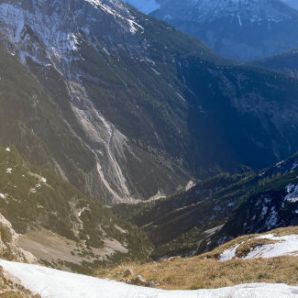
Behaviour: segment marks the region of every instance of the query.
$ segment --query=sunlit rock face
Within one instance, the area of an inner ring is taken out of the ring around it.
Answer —
[[[152,115],[149,119],[142,103],[137,104],[138,99],[143,98],[144,92],[149,94],[151,91],[140,91],[146,88],[152,90],[154,87],[144,87],[144,83],[131,79],[138,70],[128,69],[133,63],[141,70],[148,69],[157,76],[158,71],[154,69],[154,63],[147,48],[150,46],[144,36],[144,28],[136,19],[135,15],[120,1],[114,0],[79,0],[49,1],[27,0],[23,1],[0,1],[1,39],[13,56],[18,57],[21,63],[30,67],[32,72],[37,75],[45,86],[49,88],[48,73],[55,72],[57,76],[52,92],[59,86],[65,90],[64,99],[70,107],[71,119],[67,119],[71,134],[84,149],[78,161],[70,152],[65,153],[68,157],[57,162],[57,167],[64,172],[66,178],[75,180],[91,195],[109,203],[130,202],[146,199],[159,193],[175,192],[179,184],[182,188],[190,177],[180,166],[173,163],[165,150],[161,148],[161,138],[155,128],[165,126],[156,123],[150,124],[157,117]],[[173,91],[167,93],[170,98]],[[61,98],[56,99],[61,105]],[[136,89],[141,93],[137,94]]]
[[[170,27],[140,13],[119,1],[86,1],[82,0],[46,1],[29,0],[21,1],[1,1],[0,2],[1,44],[6,55],[31,75],[43,91],[43,96],[32,87],[24,94],[16,94],[23,88],[10,88],[10,97],[19,99],[1,106],[0,139],[4,146],[15,143],[20,152],[32,162],[55,168],[62,178],[72,183],[85,193],[107,204],[153,199],[185,189],[189,182],[216,174],[221,171],[237,171],[240,164],[258,168],[266,166],[294,152],[298,147],[298,142],[295,136],[297,129],[297,107],[296,102],[297,84],[280,76],[273,76],[260,71],[228,64],[203,45]],[[8,77],[5,63],[8,59],[2,58],[2,85]],[[288,15],[274,10],[274,21],[288,19]],[[234,5],[230,13],[234,15],[239,3],[226,2]],[[215,8],[213,2],[200,2],[206,6]],[[246,7],[249,12],[255,1]],[[15,111],[9,118],[8,110]],[[55,107],[51,110],[45,101]],[[214,16],[221,15],[220,8]],[[5,95],[3,101],[9,97]]]

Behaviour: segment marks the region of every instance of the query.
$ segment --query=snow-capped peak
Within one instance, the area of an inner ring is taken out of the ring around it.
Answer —
[[[256,0],[187,0],[183,1],[175,0],[159,0],[157,6],[153,6],[149,12],[154,14],[157,17],[166,20],[179,20],[181,21],[186,20],[189,22],[199,22],[206,23],[223,18],[238,18],[241,25],[241,19],[248,20],[252,23],[266,21],[277,22],[294,17],[297,17],[295,11],[287,9],[285,2],[290,2],[287,0],[261,0],[263,1]],[[139,2],[134,0],[125,0],[140,10],[146,12],[144,8],[148,1],[144,0]]]

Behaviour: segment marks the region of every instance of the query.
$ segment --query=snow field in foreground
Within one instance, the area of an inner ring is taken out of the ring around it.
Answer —
[[[167,291],[155,289],[139,287],[122,283],[100,279],[88,276],[60,271],[36,265],[18,263],[0,260],[0,265],[10,274],[20,280],[21,284],[35,294],[40,294],[42,298],[139,298],[298,298],[298,287],[293,287],[282,284],[248,284],[232,287],[213,290],[183,291]]]

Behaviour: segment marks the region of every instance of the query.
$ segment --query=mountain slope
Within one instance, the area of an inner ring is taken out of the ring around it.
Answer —
[[[283,73],[287,75],[297,79],[298,77],[298,51],[296,50],[292,50],[292,51],[270,57],[266,59],[259,61],[256,62],[256,65],[260,67],[260,66],[278,72]]]
[[[12,144],[31,162],[57,170],[62,177],[86,194],[108,204],[123,202],[132,202],[175,192],[185,188],[189,181],[223,171],[236,171],[242,164],[257,168],[267,166],[295,152],[298,146],[295,136],[297,129],[297,114],[296,95],[298,91],[298,83],[284,76],[246,67],[231,65],[214,55],[204,46],[169,27],[129,9],[118,1],[91,1],[75,0],[44,2],[32,0],[9,2],[2,0],[0,4],[2,52],[2,82],[5,92],[1,121],[3,145]],[[25,87],[20,77],[30,76],[30,81]],[[22,89],[27,90],[25,94],[18,94]],[[19,83],[15,89],[14,81]]]
[[[22,248],[32,253],[38,261],[55,267],[70,268],[77,271],[88,272],[95,264],[117,261],[119,257],[124,258],[141,258],[146,257],[150,248],[150,243],[143,234],[135,227],[115,217],[112,212],[84,195],[69,183],[61,180],[58,174],[51,170],[34,166],[25,161],[14,148],[7,147],[6,149],[0,147],[0,211],[9,224],[1,223],[2,239],[4,243],[1,249],[10,244],[11,232],[5,227],[11,224],[13,229],[21,235],[12,242],[13,246]],[[14,253],[11,248],[2,257],[16,260],[18,253]]]
[[[260,186],[260,190],[251,196],[233,213],[219,234],[215,235],[215,238],[221,238],[217,241],[225,241],[239,235],[257,232],[262,232],[270,230],[277,227],[297,226],[297,191],[296,187],[297,179],[297,172],[296,168],[297,164],[297,156],[291,159],[278,164],[277,166],[266,173],[266,172],[259,175],[268,175],[267,179]]]
[[[297,204],[296,195],[297,173],[297,154],[293,157],[261,172],[246,172],[236,175],[223,174],[201,182],[188,191],[180,193],[172,197],[148,203],[139,204],[135,206],[127,206],[123,205],[115,206],[114,209],[119,215],[143,228],[155,246],[155,250],[152,254],[153,259],[171,255],[188,255],[210,250],[215,247],[240,235],[267,231],[279,227],[285,227],[297,224]]]
[[[165,69],[166,75],[158,75],[166,61],[171,61],[173,54],[157,57],[163,61],[153,61],[146,42],[147,34],[143,34],[143,29],[133,20],[134,16],[118,2],[102,2],[73,1],[42,3],[35,1],[17,2],[13,5],[2,2],[0,6],[2,38],[6,47],[13,55],[17,54],[21,62],[27,64],[60,110],[72,136],[78,144],[69,148],[81,146],[87,152],[80,155],[89,157],[82,160],[73,156],[73,153],[56,147],[55,151],[66,153],[68,157],[56,162],[65,173],[68,179],[70,174],[83,176],[80,181],[85,190],[102,201],[111,202],[147,198],[154,195],[160,190],[165,192],[175,189],[177,185],[184,184],[190,176],[176,161],[176,152],[168,146],[184,127],[179,115],[186,112],[177,88],[168,84],[174,80],[175,75],[169,77],[169,69]],[[199,47],[193,42],[178,36],[176,42],[181,39],[181,49],[175,47],[175,55],[189,46],[208,54],[208,50]],[[70,9],[75,11],[75,19],[66,14]],[[52,18],[56,19],[54,31],[59,34],[52,34]],[[154,89],[158,79],[160,92]],[[57,152],[50,151],[56,160]],[[87,22],[86,15],[93,15]],[[78,186],[78,180],[70,180]],[[176,47],[171,40],[169,46]],[[165,127],[162,132],[158,127]],[[161,66],[153,66],[159,62]],[[149,174],[143,175],[144,170]],[[159,81],[160,76],[165,78]]]
[[[298,15],[296,10],[278,0],[251,1],[246,0],[236,1],[231,0],[225,1],[220,0],[180,1],[170,1],[165,0],[159,1],[160,7],[156,10],[152,12],[153,16],[166,22],[172,25],[178,29],[191,35],[203,41],[217,53],[230,59],[235,59],[243,61],[258,59],[268,56],[286,51],[297,47],[297,43],[296,34],[298,26]]]
[[[291,7],[295,9],[298,9],[298,5],[297,1],[293,0],[282,0],[282,1]]]

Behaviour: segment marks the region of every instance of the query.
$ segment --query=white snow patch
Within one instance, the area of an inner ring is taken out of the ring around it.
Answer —
[[[264,258],[271,258],[285,256],[298,256],[298,235],[293,235],[281,236],[279,237],[272,234],[268,234],[270,235],[266,235],[262,236],[256,238],[259,239],[266,239],[276,241],[276,243],[263,245],[255,248],[245,257],[245,259]]]
[[[7,195],[3,193],[0,193],[0,198],[2,199],[6,199]]]
[[[288,184],[286,188],[287,194],[285,198],[285,200],[291,203],[295,203],[298,202],[298,184],[294,185],[296,184]]]
[[[190,180],[187,184],[185,188],[186,192],[187,191],[191,189],[196,185],[194,181]]]
[[[240,28],[241,26],[242,28],[242,20],[240,15],[237,15],[238,20]]]
[[[289,286],[282,284],[245,284],[237,286],[217,289],[190,291],[168,291],[150,288],[145,288],[107,280],[66,272],[56,270],[36,265],[12,262],[1,260],[0,265],[9,273],[13,276],[19,279],[23,286],[29,289],[35,294],[39,294],[43,298],[47,297],[58,298],[151,298],[221,298],[225,297],[236,298],[243,297],[266,298],[292,298],[297,297],[298,291],[298,287]]]
[[[79,218],[80,216],[81,218],[81,216],[84,212],[89,210],[89,207],[84,207],[80,209],[77,214]]]
[[[94,6],[95,8],[99,8],[100,9],[106,13],[121,20],[125,22],[129,25],[129,31],[134,34],[140,29],[143,30],[144,28],[137,23],[135,21],[132,15],[129,14],[129,17],[126,17],[111,6],[104,3],[100,0],[84,0]],[[122,7],[121,8],[124,12],[124,8]],[[120,8],[120,7],[118,3],[118,8]],[[128,13],[128,10],[125,12]],[[115,5],[116,1],[114,4]]]
[[[150,202],[159,200],[165,198],[166,196],[162,191],[158,190],[158,192],[147,200],[147,202]]]
[[[240,245],[240,244],[237,245],[232,247],[228,249],[227,249],[220,255],[219,260],[222,262],[234,259],[236,257],[236,253],[237,249]]]
[[[47,183],[47,179],[44,177],[36,173],[31,172],[27,173],[32,177],[36,178],[38,181],[39,186],[41,184],[45,184]]]
[[[268,228],[266,229],[271,229],[276,227],[278,222],[278,213],[275,207],[273,205],[270,210],[270,212],[267,219],[266,218],[265,226]]]
[[[293,235],[281,236],[279,237],[272,234],[264,235],[254,238],[257,239],[267,239],[276,242],[271,244],[266,244],[258,246],[252,249],[243,259],[270,258],[280,257],[285,256],[298,256],[298,235]],[[242,243],[225,250],[220,256],[219,260],[223,262],[224,261],[228,261],[237,258],[236,253],[237,249],[243,242]]]
[[[12,174],[12,168],[7,168],[6,170],[6,174]]]
[[[128,231],[115,224],[114,223],[114,227],[123,234],[128,234]]]
[[[298,166],[298,162],[296,161],[295,161],[292,166],[291,171],[295,170]]]

